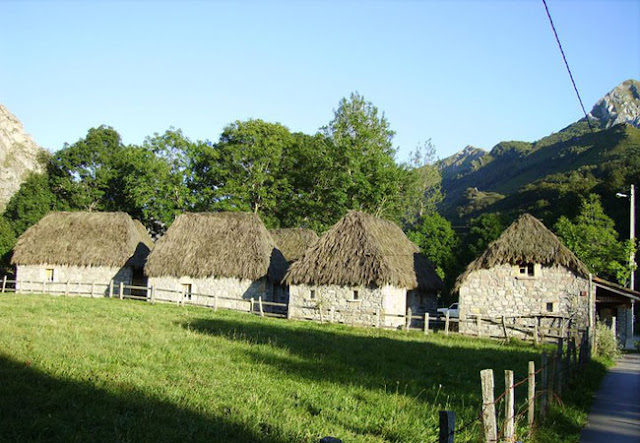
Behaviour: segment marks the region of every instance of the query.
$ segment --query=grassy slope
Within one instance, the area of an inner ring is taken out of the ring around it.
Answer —
[[[537,359],[539,350],[524,344],[502,345],[496,342],[435,334],[425,338],[421,333],[404,333],[258,318],[247,314],[115,300],[3,295],[0,303],[0,440],[79,441],[255,441],[260,442],[315,441],[328,434],[350,442],[427,441],[437,440],[437,414],[439,409],[456,410],[459,426],[476,418],[480,403],[479,370],[492,367],[496,372],[496,393],[503,390],[502,370],[515,369],[517,380],[525,376],[528,359]],[[456,442],[477,441],[481,426],[477,423],[456,438]],[[517,391],[516,396],[523,399],[524,391]]]

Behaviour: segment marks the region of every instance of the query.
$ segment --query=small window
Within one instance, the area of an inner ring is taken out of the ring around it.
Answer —
[[[532,263],[526,263],[528,264],[523,264],[519,265],[519,274],[523,276],[527,276],[532,277],[534,276],[534,264]]]
[[[546,311],[548,312],[552,312],[554,311],[553,307],[553,303],[552,302],[548,302],[547,304],[546,302]]]
[[[182,287],[183,297],[189,300],[191,300],[192,296],[192,284],[182,284]]]
[[[355,300],[359,300],[359,292],[358,290],[354,290],[353,293],[353,299]]]
[[[315,299],[316,293],[316,291],[314,290],[310,290],[310,294],[309,295],[310,299]]]
[[[50,268],[46,269],[46,274],[45,278],[47,282],[54,282],[54,269]]]

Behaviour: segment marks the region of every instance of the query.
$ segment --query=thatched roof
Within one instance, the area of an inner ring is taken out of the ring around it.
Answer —
[[[273,229],[269,231],[283,255],[288,262],[292,262],[298,260],[303,254],[319,237],[313,230],[301,228],[287,228],[285,229]]]
[[[443,285],[433,268],[419,252],[419,248],[409,240],[398,226],[391,222],[359,212],[351,211],[309,248],[298,261],[291,266],[285,278],[286,283],[293,284],[356,286],[383,286],[389,284],[397,287],[430,291],[441,289]]]
[[[51,212],[21,235],[14,249],[12,263],[18,265],[34,265],[45,264],[56,265],[121,267],[128,265],[138,268],[142,268],[149,252],[153,247],[153,242],[142,224],[124,212]]]
[[[566,267],[583,276],[588,276],[589,272],[585,265],[564,245],[555,234],[545,227],[543,223],[529,214],[523,214],[505,230],[497,240],[491,243],[481,256],[469,264],[465,271],[457,280],[454,291],[458,290],[460,285],[471,272],[482,269],[487,269],[504,264],[516,265],[522,263],[536,263],[547,266],[558,265]]]
[[[166,233],[157,243],[147,262],[145,273],[150,277],[170,276],[177,277],[188,276],[196,278],[225,277],[255,280],[268,276],[273,281],[281,281],[286,267],[286,261],[276,246],[274,241],[257,214],[236,212],[221,212],[219,213],[188,213],[178,216]]]

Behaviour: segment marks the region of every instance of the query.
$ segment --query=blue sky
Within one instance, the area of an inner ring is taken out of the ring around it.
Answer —
[[[192,139],[217,140],[223,127],[232,121],[253,118],[282,123],[294,131],[313,133],[330,121],[340,99],[357,90],[384,112],[394,130],[399,161],[415,146],[431,137],[439,157],[446,157],[470,144],[486,149],[505,139],[532,141],[559,130],[582,117],[580,109],[540,0],[460,1],[182,1],[0,1],[0,25],[2,40],[0,55],[0,102],[16,115],[39,144],[53,151],[84,136],[89,128],[106,123],[120,132],[125,143],[141,143],[144,137],[176,126]],[[640,78],[640,0],[547,0],[587,110],[604,94],[627,78]]]

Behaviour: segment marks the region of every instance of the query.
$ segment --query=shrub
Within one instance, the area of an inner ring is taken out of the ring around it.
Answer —
[[[612,330],[603,322],[598,321],[596,325],[596,345],[595,354],[606,359],[614,360],[619,356],[620,352],[618,346],[617,340]]]

